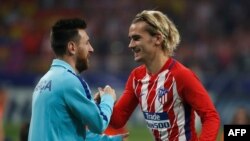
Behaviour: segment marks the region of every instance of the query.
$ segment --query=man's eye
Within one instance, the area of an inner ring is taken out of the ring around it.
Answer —
[[[88,42],[87,40],[86,45],[90,44],[89,40]]]
[[[134,36],[132,39],[136,41],[140,39],[140,37],[138,36]]]

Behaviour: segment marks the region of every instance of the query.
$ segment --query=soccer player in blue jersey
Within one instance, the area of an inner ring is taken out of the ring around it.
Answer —
[[[85,30],[86,28],[86,24],[84,20],[76,18],[77,19],[63,19],[56,22],[51,31],[51,45],[56,57],[53,61],[51,67],[45,75],[39,81],[34,90],[32,98],[32,114],[29,131],[29,141],[73,141],[96,140],[122,140],[122,136],[109,137],[101,134],[106,128],[110,120],[116,95],[114,89],[107,85],[104,89],[99,89],[100,97],[100,103],[96,103],[92,96],[88,84],[83,79],[79,77],[79,74],[88,68],[89,64],[89,55],[95,51],[90,44],[88,35]],[[86,134],[88,135],[86,139]]]

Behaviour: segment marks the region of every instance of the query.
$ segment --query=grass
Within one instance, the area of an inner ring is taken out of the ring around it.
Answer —
[[[141,126],[130,126],[128,127],[129,133],[128,141],[153,141],[153,139],[152,135],[147,127],[145,126],[139,125]]]
[[[129,134],[128,141],[153,141],[153,139],[152,135],[149,130],[146,126],[142,126],[142,125],[140,126],[133,126],[129,127]],[[216,141],[223,141],[223,137],[222,139],[223,133],[223,129],[220,129],[220,130],[217,137]]]
[[[20,125],[19,124],[7,123],[5,125],[4,123],[4,128],[5,136],[8,140],[9,141],[19,141],[19,140]]]
[[[140,140],[147,141],[152,141],[153,139],[150,132],[149,131],[146,127],[142,126],[129,126],[129,134],[128,141],[136,141]],[[5,135],[9,141],[19,141],[20,124],[7,123],[4,125]]]
[[[134,126],[136,125],[130,125],[129,127],[128,125],[129,134],[128,141],[153,141],[153,139],[152,135],[147,127],[142,125]],[[17,124],[9,123],[4,125],[5,135],[7,137],[8,141],[19,141],[20,124]],[[220,130],[220,132],[218,136],[217,141],[221,141],[222,130]]]

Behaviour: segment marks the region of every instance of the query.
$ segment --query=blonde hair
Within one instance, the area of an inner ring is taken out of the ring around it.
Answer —
[[[146,22],[149,26],[146,27],[146,31],[150,33],[149,34],[153,36],[157,34],[161,34],[163,37],[164,38],[162,46],[163,50],[167,52],[169,56],[173,56],[174,55],[174,51],[177,47],[180,41],[180,36],[178,31],[175,25],[174,24],[166,15],[159,11],[151,10],[145,10],[140,13],[137,14],[132,22],[133,23],[139,22],[142,21]]]

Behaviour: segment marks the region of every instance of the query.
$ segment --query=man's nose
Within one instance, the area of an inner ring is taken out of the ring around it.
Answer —
[[[136,47],[135,46],[135,44],[133,40],[130,40],[130,42],[128,46],[130,48]]]

